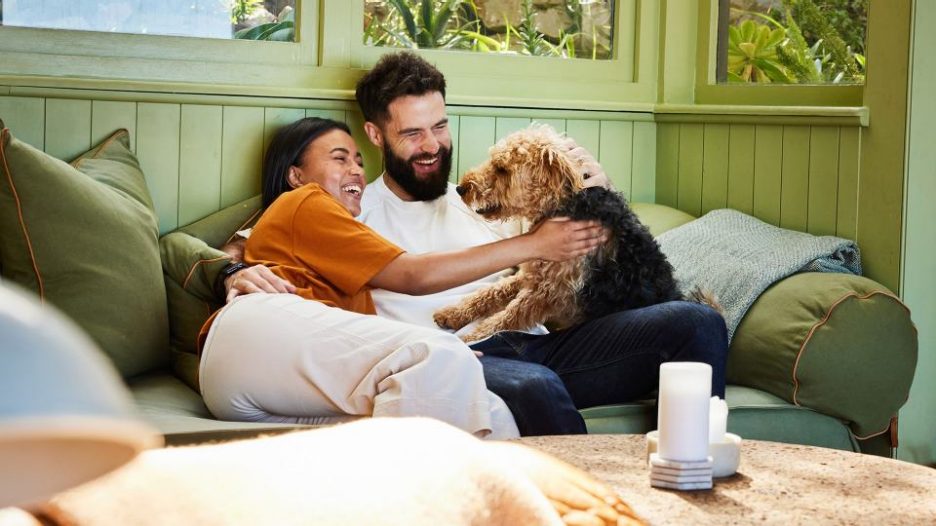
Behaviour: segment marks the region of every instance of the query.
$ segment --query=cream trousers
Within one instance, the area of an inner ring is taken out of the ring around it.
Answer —
[[[486,389],[479,360],[459,338],[445,332],[334,308],[290,294],[257,294],[238,297],[222,309],[211,326],[201,358],[199,377],[203,397],[210,412],[222,420],[310,424],[339,422],[365,416],[425,416],[441,420],[478,436],[496,439],[512,438],[519,435],[513,416],[501,398]]]

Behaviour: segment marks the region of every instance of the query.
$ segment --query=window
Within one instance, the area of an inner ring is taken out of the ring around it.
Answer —
[[[716,77],[719,83],[843,84],[863,84],[865,71],[865,38],[869,0],[719,0],[718,51]]]
[[[0,3],[0,23],[7,26],[138,34],[184,36],[223,39],[235,38],[295,42],[295,0],[163,0],[156,2],[148,0],[7,0]]]
[[[364,2],[363,43],[370,46],[455,50],[519,55],[606,60],[613,58],[614,0],[360,0]]]

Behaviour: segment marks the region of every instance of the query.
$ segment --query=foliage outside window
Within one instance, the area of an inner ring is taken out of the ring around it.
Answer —
[[[363,41],[365,45],[409,48],[458,50],[475,52],[605,60],[612,59],[614,0],[362,0],[364,4],[364,28]]]
[[[27,27],[125,33],[200,37],[204,38],[265,40],[295,42],[295,0],[161,0],[157,2],[146,0],[0,0],[0,25]]]
[[[866,64],[865,53],[865,38],[869,0],[722,0],[718,76],[719,82],[810,84],[841,83],[860,84],[864,82]]]

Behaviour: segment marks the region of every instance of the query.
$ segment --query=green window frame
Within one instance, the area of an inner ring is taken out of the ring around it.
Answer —
[[[318,65],[320,0],[297,0],[297,42],[293,43],[95,32],[57,29],[43,29],[0,26],[0,53],[3,57],[0,73],[11,84],[40,81],[44,77],[56,77],[56,85],[82,84],[62,77],[88,80],[93,79],[130,82],[133,87],[143,88],[152,83],[185,83],[192,92],[262,94],[271,88],[300,90],[328,85],[331,79],[314,74],[314,68]],[[91,80],[96,86],[101,81]]]
[[[656,91],[658,27],[645,21],[658,19],[660,6],[657,0],[617,0],[615,7],[615,33],[613,58],[609,60],[565,60],[560,58],[516,56],[437,50],[417,50],[420,54],[445,71],[448,84],[448,101],[455,104],[476,105],[650,111],[656,99]],[[362,0],[324,0],[323,17],[327,22],[323,27],[322,50],[322,65],[327,68],[367,69],[374,65],[381,55],[398,49],[364,45],[362,24],[364,9]]]
[[[700,104],[768,106],[792,106],[859,107],[863,105],[864,85],[835,85],[719,84],[716,79],[719,9],[721,0],[699,0],[698,5],[698,25],[695,86],[695,103]]]

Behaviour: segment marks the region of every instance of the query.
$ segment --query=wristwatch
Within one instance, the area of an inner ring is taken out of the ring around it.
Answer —
[[[236,261],[230,263],[221,270],[218,278],[222,283],[229,277],[241,270],[248,268],[248,266],[242,262]]]

